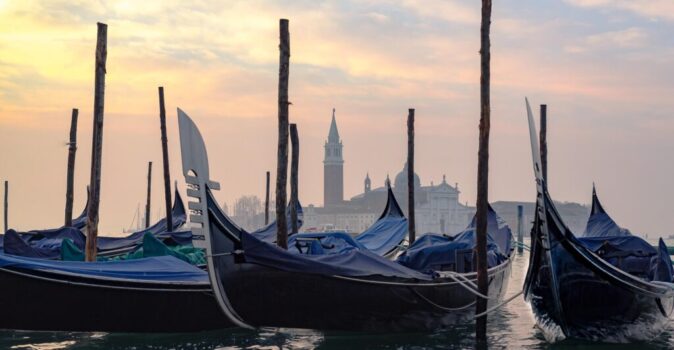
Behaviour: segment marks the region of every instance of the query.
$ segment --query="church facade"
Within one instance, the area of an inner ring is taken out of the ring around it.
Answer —
[[[407,177],[408,170],[406,163],[391,183],[388,177],[380,187],[373,188],[369,174],[364,178],[363,192],[344,201],[343,170],[344,163],[342,141],[339,136],[334,109],[325,149],[324,162],[324,202],[322,207],[311,205],[305,208],[303,230],[309,231],[339,230],[359,234],[376,221],[386,205],[387,193],[387,186],[392,186],[393,193],[406,215],[408,206]],[[415,173],[414,185],[415,191],[416,230],[418,234],[429,233],[454,234],[466,228],[476,209],[460,204],[458,184],[453,186],[447,183],[445,176],[440,184],[422,185],[420,177]]]

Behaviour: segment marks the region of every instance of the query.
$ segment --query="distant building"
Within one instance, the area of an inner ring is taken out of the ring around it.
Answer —
[[[334,109],[325,148],[324,165],[324,207],[310,205],[305,209],[303,230],[342,230],[354,233],[361,232],[369,227],[378,217],[384,209],[387,197],[386,186],[390,182],[388,177],[384,186],[373,188],[369,173],[365,176],[363,191],[345,202],[343,192],[343,167],[344,161],[342,153],[343,145],[338,132]],[[459,202],[458,184],[452,186],[447,183],[445,176],[439,185],[422,186],[419,176],[415,173],[415,207],[417,232],[422,233],[431,232],[453,234],[465,228],[474,214],[474,208],[463,205]],[[407,165],[406,163],[391,185],[395,196],[406,215],[408,199],[407,190]]]
[[[332,119],[327,140],[324,147],[325,151],[324,160],[324,207],[341,206],[344,197],[343,190],[343,165],[344,161],[342,157],[342,152],[343,146],[339,136],[335,116],[335,110],[333,107]]]
[[[509,225],[513,231],[513,234],[516,235],[517,223],[517,205],[523,205],[523,224],[524,236],[528,239],[532,227],[535,214],[535,202],[497,201],[490,204],[494,209]],[[574,234],[579,235],[584,232],[590,210],[588,206],[576,203],[562,202],[555,202],[555,205],[565,223]]]

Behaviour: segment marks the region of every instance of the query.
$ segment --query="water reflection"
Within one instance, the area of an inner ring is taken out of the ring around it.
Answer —
[[[126,334],[0,331],[0,349],[30,349],[43,350],[72,349],[271,349],[350,349],[359,348],[382,349],[474,349],[474,324],[467,324],[432,333],[400,334],[325,333],[306,330],[282,329],[264,329],[256,331],[233,330],[183,334]],[[671,336],[674,332],[671,326],[668,331],[650,343],[624,345],[587,343],[575,341],[566,341],[551,345],[546,343],[540,331],[535,328],[533,316],[529,307],[524,301],[523,297],[519,297],[490,315],[488,325],[489,349],[539,349],[543,348],[564,349],[666,349],[674,346]],[[513,269],[506,296],[512,295],[521,289],[529,256],[525,254],[516,257],[513,263]]]

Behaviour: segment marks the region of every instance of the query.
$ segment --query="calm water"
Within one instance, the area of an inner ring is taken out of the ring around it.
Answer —
[[[168,334],[164,335],[146,334],[64,333],[44,332],[16,332],[4,331],[0,332],[0,349],[165,349],[314,349],[352,349],[357,348],[380,349],[466,349],[474,347],[474,335],[472,323],[441,332],[421,334],[376,334],[372,335],[337,333],[325,333],[301,330],[264,330],[253,332],[239,330],[184,334]],[[563,349],[567,348],[618,349],[661,349],[674,348],[674,327],[670,325],[669,330],[650,343],[621,345],[588,343],[565,341],[551,345],[546,343],[541,333],[534,326],[533,316],[527,304],[521,296],[489,316],[489,347],[493,349],[533,349],[548,348]],[[522,256],[516,256],[507,296],[512,295],[520,290],[523,282],[528,257],[526,253]]]

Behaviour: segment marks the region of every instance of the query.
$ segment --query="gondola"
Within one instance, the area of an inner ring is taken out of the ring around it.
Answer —
[[[0,329],[48,331],[156,332],[189,332],[224,328],[231,325],[220,310],[213,295],[207,274],[198,268],[171,256],[167,256],[115,262],[69,262],[0,255],[0,308],[2,312],[0,319]]]
[[[395,198],[389,185],[386,205],[381,215],[368,229],[353,237],[346,232],[324,232],[295,234],[289,237],[289,250],[295,252],[317,252],[334,254],[355,248],[368,250],[376,254],[393,260],[407,244],[408,222]],[[274,241],[264,240],[270,243]]]
[[[250,233],[255,236],[259,239],[271,243],[275,243],[277,234],[277,224],[275,220],[261,228],[260,228]],[[297,215],[297,225],[298,231],[302,227],[303,223],[303,210],[301,205],[298,200],[295,204],[295,208]],[[292,228],[292,223],[290,211],[290,203],[287,209],[286,219],[288,232],[291,232]]]
[[[19,234],[25,242],[35,241],[45,239],[57,239],[64,235],[68,236],[73,235],[73,231],[80,231],[86,226],[87,214],[89,200],[87,195],[87,201],[83,210],[78,217],[72,219],[72,225],[69,227],[63,227],[39,230],[33,230],[25,232],[17,232],[11,229],[6,231],[13,231]],[[0,250],[4,247],[4,237],[7,232],[0,234]]]
[[[389,183],[387,190],[387,203],[382,213],[376,222],[366,230],[355,237],[355,240],[374,253],[385,257],[392,258],[405,246],[406,240],[408,233],[408,221],[395,198]]]
[[[172,240],[178,243],[191,241],[191,237],[189,231],[179,230],[179,227],[186,223],[186,211],[181,197],[176,187],[174,194],[174,202],[172,208],[172,226],[176,232],[167,232],[167,218],[165,217],[149,227],[132,233],[125,237],[97,237],[97,246],[99,255],[108,256],[123,254],[135,249],[138,245],[142,243],[143,237],[146,233],[150,233],[160,239],[165,239]]]
[[[657,255],[653,257],[651,265],[655,273],[639,276],[619,268],[601,256],[603,252],[590,249],[568,229],[558,212],[548,192],[546,183],[541,174],[541,163],[533,118],[528,101],[526,101],[527,115],[529,124],[533,162],[537,193],[536,217],[531,233],[531,254],[524,287],[525,299],[530,304],[538,326],[548,341],[552,342],[568,338],[574,338],[596,341],[621,342],[649,340],[658,335],[668,323],[674,309],[674,291],[671,272],[671,262],[662,242]]]
[[[215,296],[223,312],[233,324],[244,328],[272,327],[308,328],[323,330],[378,331],[407,331],[439,329],[449,325],[470,320],[474,313],[476,273],[472,272],[436,271],[433,275],[411,269],[366,250],[354,249],[342,254],[308,255],[294,254],[258,239],[242,230],[224,214],[215,200],[211,191],[219,189],[219,184],[209,179],[208,159],[204,142],[197,127],[185,113],[178,111],[183,173],[189,187],[188,196],[194,198],[189,204],[195,237],[201,236],[206,246],[209,275]],[[500,264],[489,268],[489,304],[494,305],[502,298],[506,290],[511,268],[512,254]]]
[[[590,215],[587,222],[586,227],[581,237],[623,237],[632,236],[632,233],[627,229],[621,227],[615,223],[615,222],[608,214],[601,203],[597,195],[595,187],[593,183],[592,194],[592,201]]]
[[[18,232],[11,229],[7,231],[3,237],[2,244],[3,251],[7,254],[28,257],[50,259],[60,259],[64,240],[69,239],[80,251],[84,248],[86,237],[82,231],[84,227],[79,224],[86,221],[86,208],[81,216],[73,220],[75,226],[54,229],[36,230],[25,232]],[[102,236],[97,239],[98,256],[111,257],[122,255],[135,250],[141,245],[145,234],[153,234],[156,238],[174,245],[180,245],[191,244],[192,237],[190,230],[179,230],[167,232],[166,218],[163,218],[148,228],[134,232],[125,237],[116,237]],[[178,191],[176,189],[172,211],[173,228],[178,228],[186,222],[186,214],[184,205]]]

